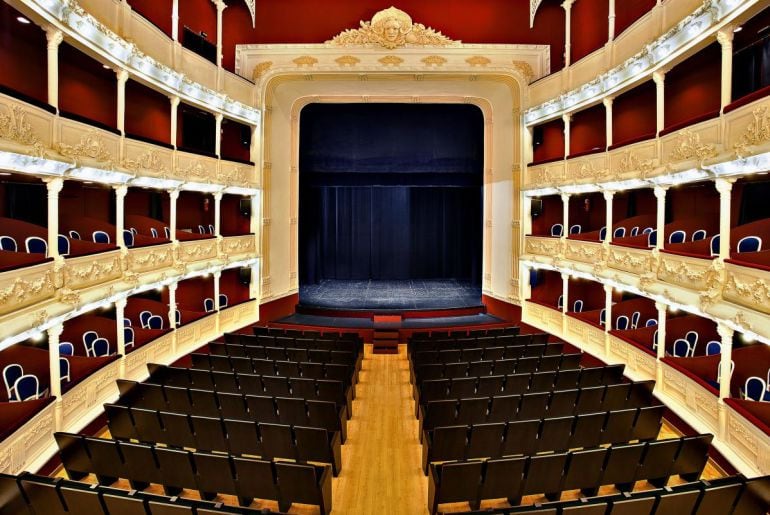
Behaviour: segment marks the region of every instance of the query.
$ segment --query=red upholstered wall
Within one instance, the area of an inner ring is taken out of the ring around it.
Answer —
[[[584,304],[583,311],[587,311],[604,308],[605,302],[605,294],[602,283],[581,279],[571,279],[569,280],[568,295],[569,301],[567,311],[573,311],[574,303],[577,300],[583,300]]]
[[[171,105],[168,97],[133,80],[129,80],[126,85],[126,107],[125,130],[128,136],[137,136],[170,145],[171,117]]]
[[[666,202],[670,207],[670,211],[673,217],[670,221],[675,221],[691,219],[696,219],[703,222],[704,228],[718,223],[719,217],[719,195],[712,183],[699,183],[691,186],[669,189],[666,196]]]
[[[654,137],[656,132],[656,87],[654,81],[648,81],[620,95],[613,102],[613,146],[618,146],[642,139]]]
[[[198,224],[206,226],[209,224],[214,224],[214,214],[215,209],[213,196],[202,194],[203,193],[185,191],[180,193],[177,203],[177,230],[190,229],[197,229]],[[208,204],[205,203],[205,199],[208,199]]]
[[[117,122],[117,80],[115,72],[110,69],[105,69],[100,63],[66,43],[62,43],[59,52],[60,59],[59,66],[59,106],[61,110],[81,116],[106,125],[112,128],[116,128]]]
[[[206,298],[213,298],[214,294],[214,278],[210,277],[198,277],[178,282],[178,288],[176,294],[176,301],[178,309],[182,310],[197,311],[204,311],[203,300]],[[164,290],[162,298],[164,303],[168,303],[168,291]]]
[[[721,83],[721,48],[718,43],[714,43],[678,65],[666,75],[665,84],[665,128],[669,129],[710,114],[716,114],[720,107]]]
[[[170,37],[172,36],[172,28],[173,24],[172,17],[172,12],[173,0],[130,0],[129,3],[132,9],[150,21]],[[189,0],[180,2],[180,12],[182,5],[187,3]]]
[[[560,196],[553,195],[542,197],[543,207],[541,215],[532,219],[532,234],[538,236],[550,236],[550,230],[553,224],[559,223],[563,223],[563,204]]]
[[[518,43],[551,44],[552,71],[562,69],[563,63],[565,13],[558,0],[545,0],[538,11],[533,29],[529,29],[529,2],[518,0],[476,0],[472,2],[465,0],[401,0],[396,6],[412,16],[414,22],[430,26],[450,37],[468,43]],[[361,20],[369,20],[378,11],[389,7],[392,2],[362,2],[358,0],[338,0],[320,3],[315,0],[257,0],[256,5],[258,24],[256,30],[252,28],[250,16],[243,2],[233,2],[224,12],[224,66],[230,70],[234,67],[235,43],[322,43],[346,29],[358,27]],[[606,38],[606,14],[604,33]]]
[[[296,306],[299,301],[299,294],[297,293],[269,302],[260,305],[259,322],[264,323],[286,317],[294,313]]]
[[[606,224],[606,202],[601,192],[590,193],[590,194],[577,195],[570,197],[569,210],[569,225],[572,226],[578,223],[582,228],[582,232],[587,232],[597,230]]]
[[[222,198],[221,205],[221,212],[220,231],[223,236],[230,236],[248,234],[250,230],[250,217],[243,216],[240,211],[240,200],[245,197],[225,194]]]
[[[645,14],[653,9],[656,4],[656,0],[620,0],[616,5],[615,33],[616,37],[620,34]]]
[[[220,279],[220,293],[228,296],[229,305],[231,306],[245,301],[249,299],[249,286],[241,283],[239,279],[239,269],[230,269],[222,272]]]
[[[534,128],[535,139],[533,149],[533,163],[537,163],[564,157],[565,148],[564,139],[564,124],[561,119],[557,119],[538,126]]]
[[[603,103],[574,114],[570,126],[570,155],[574,156],[588,152],[602,150],[606,149],[606,111]]]
[[[85,217],[98,219],[105,222],[111,222],[110,217],[111,207],[115,202],[113,189],[83,184],[78,181],[65,181],[64,186],[59,196],[60,210],[63,216],[72,219],[80,217]]]
[[[0,1],[0,70],[0,84],[11,88],[40,101],[47,102],[47,46],[45,34],[39,27],[33,24],[22,24],[15,19],[21,14],[6,3]]]
[[[110,344],[110,351],[115,352],[117,348],[117,324],[115,320],[101,316],[87,314],[72,319],[65,322],[63,331],[60,338],[61,342],[68,341],[72,343],[75,348],[75,355],[86,356],[82,335],[87,331],[96,331],[99,336],[108,340]]]
[[[572,5],[571,16],[571,62],[576,62],[603,46],[608,41],[608,30],[609,0],[578,0]]]
[[[211,0],[183,0],[179,2],[179,37],[181,42],[183,35],[183,30],[185,26],[191,29],[195,32],[205,32],[207,35],[206,39],[210,42],[216,44],[217,34],[217,10],[214,4]]]
[[[250,137],[251,131],[249,127],[245,125],[231,120],[225,119],[222,124],[221,149],[221,158],[239,161],[250,161]],[[242,144],[243,138],[243,131],[248,131],[249,137],[246,139],[247,145]]]
[[[486,295],[482,295],[482,302],[486,307],[488,313],[499,318],[506,321],[519,323],[521,319],[521,307],[494,298]]]
[[[531,289],[531,300],[544,304],[548,304],[556,309],[558,298],[563,293],[563,284],[561,276],[558,272],[550,271],[543,271],[539,273],[541,281],[537,286]]]

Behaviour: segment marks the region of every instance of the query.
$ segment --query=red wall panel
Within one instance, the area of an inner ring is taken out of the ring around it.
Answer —
[[[176,297],[177,308],[181,310],[198,311],[204,311],[203,302],[205,298],[213,298],[214,294],[214,281],[213,277],[198,277],[178,282]],[[163,302],[167,302],[167,290],[164,290]]]
[[[678,65],[666,75],[665,86],[665,128],[670,128],[719,110],[720,106],[721,86],[721,48],[718,43],[714,43]]]
[[[558,0],[545,0],[538,11],[533,29],[529,29],[529,2],[505,0],[479,0],[472,2],[465,0],[401,0],[397,7],[408,13],[416,23],[421,23],[440,31],[448,37],[468,43],[514,43],[551,44],[552,71],[561,70],[563,63],[565,13]],[[390,2],[362,2],[358,0],[338,0],[320,4],[315,0],[284,0],[280,2],[259,0],[256,5],[258,19],[257,28],[253,29],[247,8],[240,2],[235,2],[224,11],[224,66],[229,69],[234,68],[235,43],[322,43],[346,29],[358,27],[361,20],[370,20],[375,13],[390,6]]]
[[[609,0],[578,0],[572,5],[571,16],[571,62],[576,62],[600,48],[608,41]]]
[[[546,304],[556,308],[558,299],[562,295],[563,289],[563,284],[561,276],[558,272],[548,271],[543,271],[538,274],[540,279],[540,283],[531,289],[531,300]]]
[[[703,229],[717,229],[719,219],[719,194],[711,182],[701,183],[686,187],[668,189],[666,200],[672,217],[671,221],[697,220],[702,223]]]
[[[564,157],[565,148],[564,135],[564,124],[562,119],[557,119],[538,126],[533,129],[535,137],[533,144],[533,163],[537,163]]]
[[[129,3],[132,9],[154,24],[166,34],[170,37],[172,36],[172,28],[173,24],[172,17],[172,10],[173,0],[130,0]],[[190,0],[180,2],[180,11],[182,6]]]
[[[654,136],[656,132],[657,120],[656,121],[657,99],[656,87],[654,81],[648,81],[618,96],[613,103],[613,146],[618,146],[625,143]]]
[[[505,321],[510,322],[519,323],[521,320],[521,307],[516,305],[505,302],[486,295],[482,295],[482,302],[486,307],[488,313]]]
[[[100,63],[66,43],[62,43],[59,52],[59,105],[61,110],[85,117],[113,128],[117,127],[117,81],[116,74],[111,69],[104,69]]]
[[[220,279],[220,293],[228,296],[228,305],[231,306],[249,300],[249,286],[241,283],[239,277],[239,269],[230,269],[222,272]]]
[[[297,293],[269,302],[260,305],[259,322],[263,323],[284,318],[294,313],[296,306],[299,301],[299,294]]]
[[[33,24],[22,24],[16,20],[21,14],[6,3],[0,1],[0,70],[0,84],[11,88],[40,101],[47,102],[47,46],[45,34],[39,27]]]
[[[221,212],[220,231],[223,236],[231,236],[249,234],[250,230],[250,217],[243,216],[240,211],[240,200],[248,197],[224,194],[221,203]]]
[[[86,185],[77,181],[65,181],[64,187],[60,193],[59,200],[59,204],[61,213],[69,218],[77,218],[81,217],[94,218],[106,222],[110,222],[111,214],[111,207],[115,202],[113,189]]]
[[[125,130],[127,134],[149,139],[166,144],[170,144],[171,120],[171,105],[168,97],[133,80],[129,80],[126,85],[126,107]]]
[[[622,0],[616,3],[615,35],[616,37],[624,31],[635,22],[656,6],[656,0]]]
[[[602,192],[571,196],[569,205],[569,226],[577,224],[581,225],[583,233],[591,231],[598,230],[606,224],[606,203]]]
[[[583,311],[588,311],[596,309],[602,309],[605,305],[605,292],[602,284],[597,282],[581,279],[570,279],[568,289],[568,301],[567,311],[574,311],[574,304],[576,300],[581,300],[584,302]]]
[[[197,233],[197,225],[203,225],[214,224],[214,210],[215,212],[214,200],[212,196],[196,192],[189,192],[185,191],[180,193],[177,203],[177,230],[192,229]]]
[[[222,124],[221,139],[221,158],[239,161],[250,161],[250,151],[251,131],[249,127],[243,124],[228,119],[224,119]],[[245,138],[246,145],[242,144]]]
[[[183,35],[183,30],[185,26],[197,33],[204,32],[207,34],[206,39],[210,42],[216,44],[217,34],[217,10],[214,4],[211,0],[181,0],[179,3],[179,37],[181,42]]]
[[[604,150],[606,147],[606,111],[603,104],[598,105],[574,114],[570,126],[570,155],[577,155],[593,151]]]
[[[542,197],[543,208],[540,216],[533,218],[532,223],[532,235],[541,236],[550,236],[550,232],[552,225],[559,223],[563,223],[563,204],[560,196],[552,195],[550,196]]]

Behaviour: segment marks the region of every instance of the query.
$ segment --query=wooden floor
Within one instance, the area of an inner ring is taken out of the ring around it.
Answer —
[[[353,404],[353,417],[348,423],[348,438],[342,449],[343,470],[338,478],[333,479],[333,515],[364,515],[390,513],[401,515],[427,515],[427,493],[428,481],[421,469],[421,448],[417,435],[418,422],[415,417],[405,345],[400,345],[398,355],[372,355],[372,346],[367,344]],[[724,476],[723,472],[710,461],[702,477],[710,479]],[[289,514],[316,514],[318,508],[294,504]],[[459,503],[452,505],[443,505],[442,510],[449,512],[469,510],[468,504]],[[672,427],[665,423],[659,438],[680,436]],[[482,508],[506,507],[505,500],[482,502]],[[255,501],[252,507],[277,509],[277,503]],[[545,501],[543,496],[524,497],[523,504]],[[222,495],[216,500],[230,504],[236,504],[236,498]],[[579,497],[578,492],[567,492],[562,495],[563,500]],[[600,494],[615,493],[614,487],[602,487]],[[184,497],[198,498],[196,492],[184,491]],[[636,486],[638,490],[652,488],[641,481]],[[153,486],[148,490],[162,494],[161,487]],[[128,482],[120,481],[116,486],[128,488]],[[671,485],[680,481],[672,480]]]

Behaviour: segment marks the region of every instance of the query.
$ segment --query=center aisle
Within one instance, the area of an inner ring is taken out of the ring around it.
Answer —
[[[347,440],[342,449],[343,471],[333,483],[333,515],[363,515],[389,513],[404,515],[416,515],[427,514],[427,479],[421,470],[421,448],[417,436],[418,422],[414,415],[414,407],[405,345],[400,345],[398,355],[376,355],[372,353],[372,345],[367,343],[353,407],[354,417],[349,421]]]

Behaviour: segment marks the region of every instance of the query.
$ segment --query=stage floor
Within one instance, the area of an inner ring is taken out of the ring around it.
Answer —
[[[401,329],[428,329],[436,327],[472,326],[478,326],[492,324],[499,324],[505,321],[490,315],[481,313],[476,315],[410,318],[404,319],[401,325]],[[275,321],[276,323],[309,326],[366,329],[371,329],[374,325],[372,319],[368,318],[342,317],[323,316],[303,314],[295,314]]]
[[[387,281],[325,280],[319,284],[300,286],[300,306],[316,308],[348,310],[424,310],[481,307],[481,286],[474,286],[469,283],[453,280],[401,280]]]

